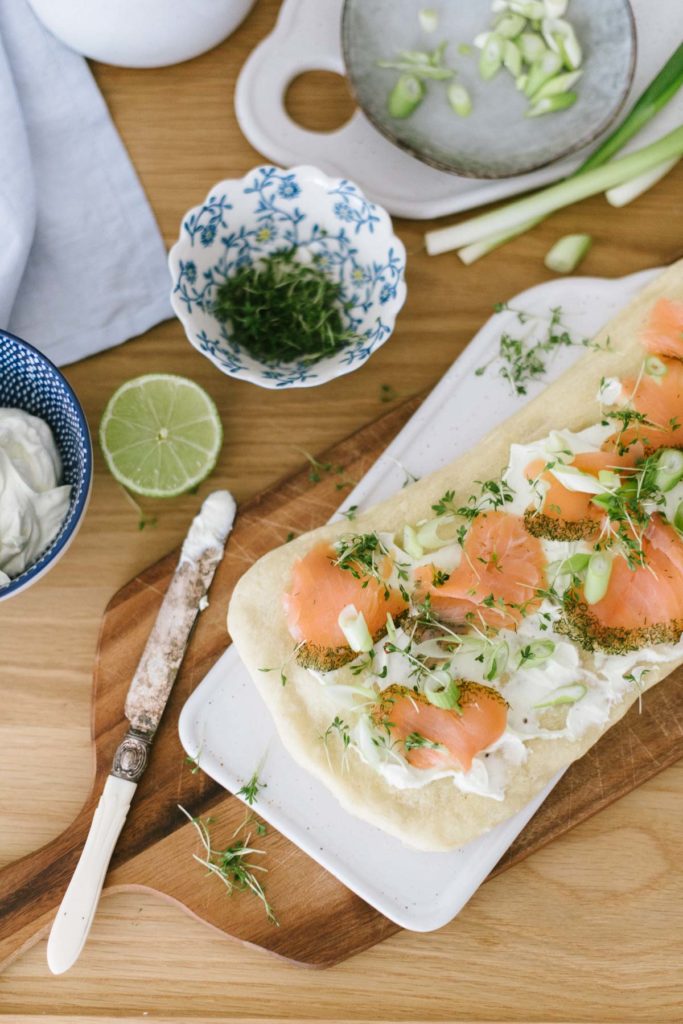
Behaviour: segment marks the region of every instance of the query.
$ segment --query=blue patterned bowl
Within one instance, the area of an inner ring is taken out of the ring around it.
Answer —
[[[69,384],[52,362],[30,345],[10,333],[0,331],[0,407],[18,408],[45,420],[51,428],[61,457],[63,469],[63,482],[72,486],[69,508],[59,532],[48,548],[21,574],[13,578],[7,586],[0,588],[0,601],[28,587],[53,566],[65,551],[78,530],[88,502],[92,478],[92,448],[88,425],[78,399]]]
[[[168,254],[172,283],[171,303],[191,343],[224,373],[272,389],[316,386],[358,368],[389,338],[406,295],[404,246],[394,234],[388,213],[367,200],[358,187],[347,180],[331,178],[312,166],[301,166],[286,170],[264,165],[249,172],[241,179],[225,180],[212,188],[203,204],[191,209],[183,219],[179,238]],[[251,357],[212,312],[215,290],[241,266],[251,264],[278,250],[302,249],[340,285],[347,325],[358,339],[339,352],[316,363],[294,362],[266,364]]]

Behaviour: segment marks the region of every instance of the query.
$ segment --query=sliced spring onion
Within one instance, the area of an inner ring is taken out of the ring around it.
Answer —
[[[598,474],[598,478],[601,484],[611,490],[621,487],[621,482],[619,475],[615,472],[611,470],[599,470]]]
[[[537,92],[534,97],[534,101],[550,96],[561,94],[570,90],[577,80],[582,76],[583,72],[579,69],[578,71],[566,72],[557,75],[546,82]]]
[[[526,73],[518,75],[515,81],[515,84],[518,91],[524,91],[526,87],[528,80],[528,76]]]
[[[438,11],[433,8],[423,8],[418,13],[418,18],[420,26],[425,33],[433,33],[438,29],[439,19]]]
[[[601,551],[591,556],[589,562],[584,583],[584,594],[586,601],[589,605],[595,604],[603,598],[607,591],[612,570],[612,560]]]
[[[449,85],[447,89],[447,99],[453,111],[461,117],[468,117],[472,110],[472,100],[466,88],[462,85],[456,82]]]
[[[582,176],[586,171],[595,169],[606,163],[664,106],[668,103],[683,85],[683,42],[673,54],[641,95],[623,122],[584,162],[566,181]],[[479,237],[476,244],[460,243],[467,247],[457,254],[465,264],[471,263],[536,226],[547,215],[543,213],[528,220],[519,222],[512,228],[499,229],[494,226],[486,236]],[[638,177],[648,172],[642,168],[637,168],[631,177]],[[526,60],[524,50],[524,33],[518,41]],[[630,179],[626,178],[615,184],[620,185]],[[454,245],[440,251],[458,247]],[[611,189],[616,186],[607,186]]]
[[[533,705],[534,709],[539,709],[567,704],[571,704],[575,703],[584,697],[587,692],[587,687],[583,684],[577,683],[561,686],[557,688],[549,694],[546,700]]]
[[[568,5],[568,0],[544,0],[545,13],[548,18],[562,18],[566,12]]]
[[[533,64],[543,56],[547,49],[541,36],[531,32],[523,32],[516,41],[525,62],[529,64]]]
[[[421,558],[424,553],[424,549],[419,542],[416,530],[412,526],[405,524],[403,534],[403,550],[412,557],[417,559]]]
[[[542,86],[559,72],[562,66],[562,60],[559,54],[547,50],[540,58],[531,65],[528,75],[528,79],[524,94],[531,99],[535,99],[535,95]]]
[[[683,533],[683,501],[679,503],[673,518],[673,525],[678,531]]]
[[[364,616],[362,612],[358,612],[352,603],[343,608],[338,617],[338,624],[343,633],[352,651],[359,653],[366,653],[372,649],[373,641]]]
[[[511,40],[517,38],[525,27],[526,19],[521,15],[514,13],[507,13],[502,15],[496,22],[495,27],[495,31],[498,35]]]
[[[521,74],[522,61],[521,58],[521,53],[513,40],[506,39],[503,50],[503,63],[505,67],[516,80]]]
[[[485,672],[484,677],[487,681],[491,681],[502,674],[504,672],[509,660],[509,645],[504,641],[486,644],[488,649],[484,658],[484,664]]]
[[[629,155],[579,175],[571,177],[538,192],[501,208],[469,219],[459,224],[429,232],[426,236],[427,252],[433,255],[481,241],[499,232],[509,234],[531,220],[535,221],[557,210],[621,183],[673,156],[683,156],[683,124],[655,142]]]
[[[573,466],[557,464],[548,470],[565,489],[575,493],[602,494],[606,489],[596,477]]]
[[[430,63],[436,67],[442,67],[442,64],[444,56],[449,44],[447,40],[443,40],[432,52],[430,56]]]
[[[577,97],[576,93],[570,91],[557,95],[543,98],[533,102],[533,104],[525,113],[525,117],[536,117],[566,109],[573,105],[576,101]]]
[[[665,363],[657,356],[649,356],[644,363],[644,373],[649,376],[656,378],[662,378],[667,375],[668,369]]]
[[[582,573],[587,569],[590,559],[590,554],[578,552],[558,563],[554,563],[557,567],[557,576],[568,575],[576,575]]]
[[[451,79],[454,74],[453,70],[442,66],[414,61],[402,60],[404,61],[378,61],[377,63],[380,68],[402,72],[402,77],[405,76],[415,77],[419,79],[440,80],[444,80]]]
[[[397,52],[400,60],[411,64],[430,65],[433,63],[432,54],[426,51],[417,51],[401,50]],[[378,62],[379,66],[383,66],[381,62]]]
[[[484,32],[480,33],[475,37],[473,41],[473,45],[476,49],[483,50],[489,38],[492,33],[489,30]]]
[[[542,664],[552,657],[556,646],[552,640],[545,639],[530,642],[525,649],[524,655],[520,654],[520,662],[518,667],[530,668]]]
[[[605,195],[608,202],[614,207],[620,208],[633,201],[656,184],[671,171],[674,166],[679,162],[680,158],[675,157],[623,184],[607,191]]]
[[[676,449],[664,448],[659,454],[657,460],[657,467],[655,477],[655,485],[662,492],[667,492],[675,487],[683,478],[683,452]]]
[[[468,56],[472,53],[472,48],[470,44],[463,42],[458,45],[457,50],[460,55],[464,56]]]
[[[542,0],[509,0],[508,6],[510,10],[532,20],[536,20],[544,18],[546,14],[545,6]]]
[[[460,694],[460,690],[455,681],[446,675],[446,681],[443,685],[433,677],[428,678],[424,686],[424,692],[430,703],[440,708],[447,709],[453,709],[459,704]]]
[[[561,237],[551,248],[546,255],[544,261],[546,267],[554,272],[564,274],[573,272],[583,259],[591,247],[592,239],[589,234],[574,234]]]
[[[423,83],[413,74],[402,74],[390,92],[388,99],[388,111],[391,116],[397,118],[405,118],[411,115],[422,101],[425,91]]]
[[[452,543],[452,539],[442,539],[439,535],[439,527],[455,521],[455,516],[451,515],[443,515],[426,521],[418,525],[417,534],[417,543],[426,551],[433,551]]]
[[[560,18],[544,18],[541,27],[544,40],[549,49],[557,53],[566,67],[572,70],[578,69],[582,62],[582,51],[574,30],[570,23]]]
[[[503,39],[494,33],[489,33],[485,44],[482,49],[479,64],[479,71],[481,76],[484,80],[488,80],[492,79],[502,66],[504,43]]]

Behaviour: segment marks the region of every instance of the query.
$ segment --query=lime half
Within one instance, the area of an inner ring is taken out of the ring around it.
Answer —
[[[100,442],[107,465],[114,477],[129,490],[148,497],[172,497],[188,491],[204,479],[214,468],[222,443],[222,427],[215,404],[202,388],[192,381],[182,377],[168,374],[148,374],[126,382],[113,394],[104,411],[100,425]]]

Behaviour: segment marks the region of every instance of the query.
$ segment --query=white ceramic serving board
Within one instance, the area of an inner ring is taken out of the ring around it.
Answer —
[[[424,220],[480,206],[545,184],[568,174],[598,145],[599,140],[565,160],[527,175],[497,180],[485,180],[460,177],[431,168],[392,144],[372,126],[360,110],[356,110],[347,124],[332,132],[312,132],[296,124],[285,110],[284,97],[290,83],[301,73],[319,69],[345,75],[340,29],[343,0],[284,0],[275,30],[252,51],[239,74],[235,94],[235,108],[240,127],[251,144],[268,159],[284,167],[302,163],[314,164],[330,175],[347,177],[359,185],[366,194],[394,215]],[[634,81],[623,111],[628,110],[683,38],[683,3],[679,0],[631,0],[637,31],[637,55]],[[623,153],[642,147],[677,127],[683,120],[683,93],[679,93],[631,142]]]
[[[435,930],[453,918],[470,898],[549,793],[557,779],[519,814],[459,850],[437,854],[418,852],[344,811],[326,788],[290,758],[279,739],[272,720],[234,647],[228,649],[188,700],[179,718],[180,739],[189,756],[198,758],[201,769],[234,793],[257,771],[267,785],[254,810],[361,897],[400,926],[417,931]],[[521,330],[514,313],[506,312],[490,319],[346,500],[345,507],[355,504],[365,508],[390,496],[403,486],[407,471],[422,475],[438,469],[472,447],[497,424],[516,412],[528,399],[513,395],[494,365],[481,377],[473,371],[496,355],[502,330]],[[563,320],[575,338],[590,337],[657,273],[653,270],[620,279],[572,278],[540,285],[511,300],[512,305],[542,316],[557,305],[567,312]],[[545,381],[529,386],[529,399],[584,353],[580,346],[560,350]]]

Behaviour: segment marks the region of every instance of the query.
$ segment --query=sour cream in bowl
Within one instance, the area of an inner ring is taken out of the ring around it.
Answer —
[[[65,551],[78,529],[86,508],[92,479],[92,446],[84,413],[71,387],[57,368],[36,349],[13,335],[0,331],[0,601],[29,586],[52,567]]]

